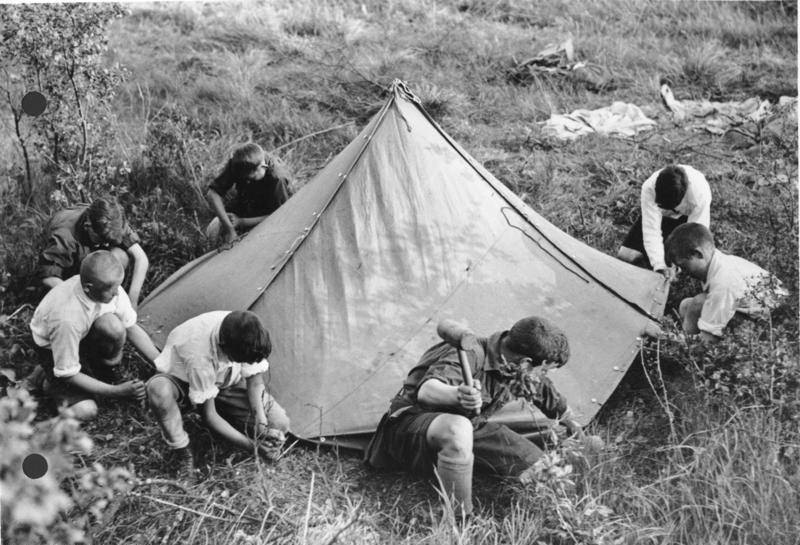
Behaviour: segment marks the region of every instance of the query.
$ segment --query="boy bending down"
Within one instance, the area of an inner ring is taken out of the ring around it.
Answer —
[[[212,311],[188,320],[171,331],[167,338],[165,347],[154,361],[159,372],[147,382],[148,400],[157,417],[165,440],[173,452],[181,478],[191,478],[194,472],[194,462],[189,446],[189,437],[183,428],[181,407],[200,406],[205,423],[224,439],[244,449],[258,451],[269,458],[273,456],[274,448],[284,442],[289,423],[286,413],[266,390],[262,375],[268,370],[268,358],[272,348],[268,333],[257,316],[250,311]]]
[[[544,454],[537,446],[504,425],[488,422],[476,415],[477,410],[490,413],[516,397],[512,378],[523,381],[533,393],[531,401],[549,418],[562,418],[561,422],[572,432],[582,437],[582,430],[576,422],[564,417],[567,410],[566,402],[545,375],[548,370],[565,364],[569,356],[568,340],[562,331],[545,319],[533,316],[517,321],[509,331],[496,332],[487,338],[477,337],[472,331],[450,320],[440,322],[437,332],[444,341],[428,349],[408,375],[401,390],[391,402],[389,410],[382,419],[365,455],[368,464],[378,468],[402,468],[430,476],[435,469],[447,494],[452,495],[456,508],[468,514],[472,509],[471,491],[473,466],[504,476],[514,476],[525,482],[531,478],[532,466]],[[463,384],[457,348],[465,350],[475,380],[472,387]]]
[[[687,334],[699,334],[702,342],[712,342],[722,337],[725,328],[737,313],[752,316],[764,316],[777,306],[788,293],[777,278],[757,265],[739,257],[726,254],[716,248],[711,232],[703,225],[696,223],[688,223],[675,229],[666,242],[667,258],[683,271],[703,283],[703,292],[691,298],[683,299],[679,308],[683,329]]]
[[[143,399],[145,394],[144,384],[138,380],[120,381],[119,367],[126,338],[150,361],[159,353],[146,333],[136,324],[137,316],[127,295],[120,285],[124,276],[124,268],[110,251],[100,250],[88,254],[80,264],[80,274],[57,284],[45,296],[36,309],[30,325],[31,333],[43,359],[42,366],[35,371],[33,380],[46,396],[57,402],[69,405],[78,419],[93,418],[98,411],[94,396]]]

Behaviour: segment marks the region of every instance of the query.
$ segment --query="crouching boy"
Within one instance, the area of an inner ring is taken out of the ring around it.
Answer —
[[[678,307],[683,329],[687,334],[698,334],[703,342],[713,342],[722,337],[725,329],[737,314],[755,317],[768,315],[788,294],[779,280],[766,270],[742,258],[726,254],[716,248],[712,235],[708,228],[698,223],[688,223],[675,229],[666,242],[667,258],[683,271],[702,282],[703,292],[691,298],[684,299]]]
[[[419,362],[409,373],[400,392],[391,401],[389,410],[383,417],[365,455],[366,463],[377,468],[402,468],[427,476],[437,473],[446,494],[452,496],[457,512],[471,513],[472,507],[472,478],[473,466],[498,475],[516,477],[523,482],[530,480],[533,464],[544,454],[536,445],[504,425],[486,421],[485,417],[516,397],[523,397],[534,404],[549,418],[558,418],[573,433],[583,438],[581,426],[566,416],[567,404],[545,375],[548,370],[565,364],[569,356],[568,340],[562,331],[545,319],[533,316],[517,321],[509,331],[496,332],[487,338],[476,337],[472,331],[450,320],[441,321],[436,332],[445,341],[427,349]],[[474,380],[472,388],[463,383],[458,349],[465,350]]]
[[[44,395],[57,403],[69,405],[78,419],[90,419],[98,413],[94,396],[122,398],[144,399],[145,385],[139,380],[121,381],[120,364],[126,338],[150,361],[159,353],[150,338],[137,324],[137,316],[126,293],[120,286],[124,276],[124,268],[110,251],[100,250],[88,254],[80,264],[80,273],[56,285],[48,292],[35,310],[30,326],[33,339],[43,360],[41,366],[34,371],[33,383]]]
[[[158,371],[147,383],[147,393],[150,405],[157,416],[164,438],[172,450],[180,478],[192,479],[194,472],[194,464],[189,444],[189,437],[183,427],[181,409],[199,405],[204,422],[210,429],[226,440],[246,450],[255,450],[269,458],[274,457],[275,448],[284,442],[290,424],[286,413],[266,390],[262,374],[268,370],[268,358],[272,348],[269,334],[255,314],[247,311],[215,311],[205,313],[188,320],[171,331],[167,338],[165,347],[155,360]]]

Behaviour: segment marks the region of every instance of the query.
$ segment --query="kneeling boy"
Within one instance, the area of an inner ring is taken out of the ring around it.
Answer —
[[[174,453],[180,477],[191,478],[194,471],[193,457],[189,448],[189,438],[183,427],[181,409],[191,405],[202,406],[201,413],[206,424],[215,432],[231,443],[251,451],[256,448],[267,457],[272,457],[274,447],[283,443],[290,424],[286,413],[266,390],[262,376],[268,369],[268,358],[272,348],[268,333],[257,316],[249,311],[213,311],[196,316],[173,329],[168,336],[165,347],[154,361],[159,372],[147,382],[147,393],[150,405],[157,416],[165,440]],[[245,433],[257,438],[252,441]]]
[[[694,297],[683,299],[679,308],[683,329],[688,334],[699,334],[702,341],[707,342],[715,341],[723,336],[723,330],[737,313],[752,316],[763,316],[775,308],[788,293],[782,286],[781,282],[766,270],[742,258],[726,254],[716,249],[712,234],[706,226],[696,223],[688,223],[675,229],[666,242],[667,258],[674,264],[691,276],[702,282],[704,291]]]
[[[664,168],[651,175],[643,184],[640,195],[641,215],[631,228],[618,252],[618,258],[636,265],[651,268],[671,280],[674,272],[666,266],[664,241],[677,226],[689,222],[701,223],[709,228],[710,220],[711,192],[708,182],[702,173],[688,165],[673,165]]]
[[[120,285],[124,276],[124,268],[110,251],[100,250],[88,254],[80,264],[80,273],[56,285],[48,292],[35,310],[30,326],[34,342],[45,360],[35,374],[43,393],[58,403],[65,403],[71,407],[76,417],[86,419],[94,417],[98,411],[93,396],[101,396],[143,399],[145,394],[144,384],[138,380],[131,380],[117,384],[111,384],[120,381],[119,368],[126,338],[151,361],[159,353],[150,338],[137,324],[137,316],[127,295]]]
[[[562,418],[561,422],[573,433],[582,436],[580,425],[568,418],[563,418],[567,410],[566,402],[545,375],[547,370],[564,365],[570,356],[566,337],[562,331],[545,319],[533,316],[517,321],[509,331],[496,332],[487,338],[479,338],[470,330],[450,320],[441,321],[436,332],[445,341],[429,348],[408,375],[401,390],[391,402],[389,410],[382,419],[366,453],[366,462],[376,468],[402,468],[425,475],[432,475],[435,469],[447,494],[452,496],[457,509],[469,514],[472,509],[471,491],[473,465],[501,476],[514,476],[524,482],[530,478],[532,465],[542,456],[542,451],[531,442],[504,425],[486,421],[475,412],[490,413],[522,393],[516,390],[514,382],[523,381],[532,396],[526,396],[549,418]],[[471,388],[463,383],[458,349],[465,349],[475,381]]]

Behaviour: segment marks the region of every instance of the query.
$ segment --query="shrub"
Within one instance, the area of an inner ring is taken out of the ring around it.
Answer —
[[[62,411],[58,417],[34,425],[37,403],[26,390],[13,388],[0,401],[0,436],[4,437],[0,445],[0,482],[3,494],[2,509],[3,540],[7,543],[32,544],[61,543],[65,544],[86,543],[91,526],[102,524],[104,520],[113,516],[114,510],[108,507],[116,497],[130,487],[132,474],[122,467],[107,470],[98,464],[88,468],[74,469],[73,454],[88,454],[92,448],[92,441],[79,427],[78,421],[72,418],[68,409]],[[31,479],[22,472],[23,460],[31,453],[42,454],[47,461],[48,467],[43,477]]]

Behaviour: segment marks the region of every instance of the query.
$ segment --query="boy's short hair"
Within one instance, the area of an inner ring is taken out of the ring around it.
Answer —
[[[249,311],[232,311],[224,318],[220,327],[219,338],[219,345],[228,357],[233,361],[244,363],[253,363],[258,362],[268,357],[272,349],[270,337],[268,332],[257,315]]]
[[[259,165],[264,161],[266,154],[262,147],[255,143],[247,143],[235,149],[230,160],[230,166],[235,176],[240,177],[246,176],[258,168]]]
[[[570,354],[568,341],[564,332],[552,322],[537,316],[531,316],[517,321],[511,328],[508,334],[507,347],[514,352],[531,358],[535,365],[540,365],[544,362],[556,363],[558,367],[563,366],[568,361]]]
[[[90,205],[88,209],[88,216],[92,230],[103,240],[114,245],[118,245],[122,243],[125,221],[124,214],[120,205],[114,198],[96,198]]]
[[[98,250],[88,254],[81,262],[79,272],[82,284],[90,283],[107,275],[117,277],[121,280],[124,276],[124,269],[119,261],[110,251],[104,250]]]
[[[657,176],[655,184],[655,202],[660,208],[667,209],[673,209],[680,204],[686,193],[688,183],[685,172],[682,168],[673,165],[665,167]]]
[[[687,223],[677,227],[670,235],[665,242],[665,256],[668,264],[674,264],[677,259],[682,259],[690,257],[693,251],[699,248],[714,248],[715,245],[713,236],[709,229],[703,225],[698,223]]]

